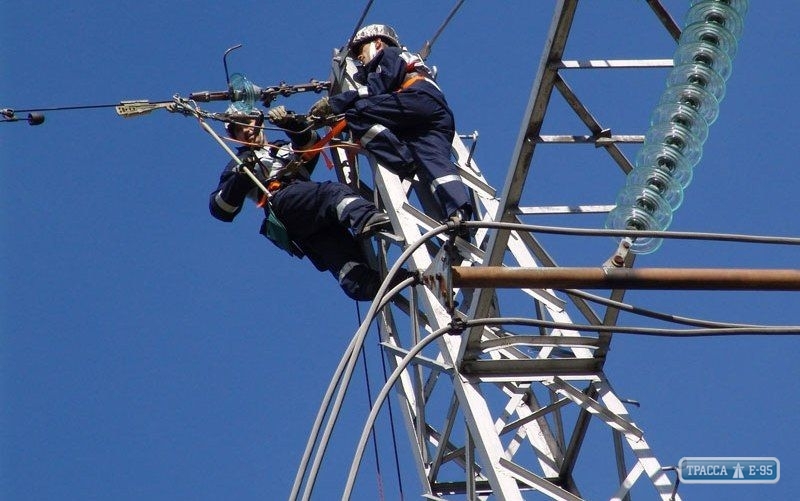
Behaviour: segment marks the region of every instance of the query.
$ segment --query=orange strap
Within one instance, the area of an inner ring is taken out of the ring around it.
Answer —
[[[400,88],[398,92],[403,90],[409,87],[415,83],[421,80],[425,80],[425,77],[418,75],[416,75],[404,81]]]
[[[334,125],[328,133],[316,142],[308,149],[302,153],[301,158],[308,161],[314,154],[322,152],[326,163],[329,169],[333,169],[333,164],[323,152],[324,145],[330,141],[335,136],[341,133],[347,125],[346,121],[342,119]],[[270,180],[266,187],[269,193],[271,193],[280,188],[282,184],[280,180]],[[268,200],[268,193],[263,193],[256,205],[261,208],[265,206]]]
[[[333,125],[329,132],[315,143],[300,156],[304,160],[308,160],[316,153],[322,152],[323,146],[331,140],[335,136],[341,133],[347,125],[346,121],[343,119]],[[282,184],[280,180],[270,180],[266,187],[269,193],[270,193],[280,188]],[[261,208],[265,206],[268,200],[268,193],[263,193],[256,205]],[[333,163],[323,154],[323,156],[329,169],[333,168]]]
[[[257,207],[262,208],[267,204],[269,195],[267,194],[273,192],[277,190],[282,186],[282,182],[277,179],[272,179],[267,182],[266,186],[268,193],[262,193],[260,198],[257,203]]]
[[[308,160],[314,155],[322,150],[323,146],[329,142],[333,137],[341,133],[347,125],[346,120],[342,119],[332,126],[330,131],[315,143],[300,156],[304,160]]]

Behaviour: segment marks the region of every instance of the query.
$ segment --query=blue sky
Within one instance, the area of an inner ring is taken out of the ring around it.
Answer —
[[[3,294],[0,303],[0,497],[11,500],[100,499],[279,499],[287,497],[317,408],[330,377],[358,323],[358,312],[329,275],[318,273],[308,262],[289,259],[258,235],[260,216],[252,209],[227,226],[209,217],[206,200],[227,157],[194,120],[162,112],[132,119],[119,118],[112,109],[46,112],[45,124],[0,123]],[[2,5],[0,108],[27,109],[116,103],[127,99],[163,100],[197,91],[225,89],[222,53],[235,44],[244,46],[229,57],[230,68],[262,86],[328,79],[331,53],[347,39],[367,2],[98,2],[93,5],[3,0]],[[798,490],[797,389],[797,337],[653,338],[618,335],[605,369],[619,395],[642,403],[632,414],[663,464],[675,464],[684,456],[775,456],[782,462],[781,480],[774,486],[680,486],[685,499],[790,499]],[[712,125],[700,165],[670,229],[795,237],[800,233],[796,212],[796,187],[800,185],[796,92],[799,7],[793,2],[753,2],[718,121]],[[429,61],[435,64],[461,133],[480,132],[475,158],[487,180],[499,190],[503,186],[555,3],[554,1],[466,2],[434,47]],[[640,0],[611,0],[581,3],[565,54],[570,59],[670,58],[675,47]],[[537,149],[528,186],[530,204],[611,204],[625,179],[589,146],[567,156],[555,147]],[[709,320],[780,325],[797,325],[798,299],[796,293],[720,293],[638,292],[625,298],[644,307]],[[623,134],[641,134],[663,87],[665,72],[599,75],[565,75],[600,120]],[[796,248],[675,241],[636,261],[638,266],[796,268]],[[376,2],[365,21],[393,23],[407,47],[418,49],[434,33],[456,2]],[[358,374],[331,452],[334,462],[349,462],[366,409],[363,374]],[[599,266],[614,249],[613,243],[579,245],[552,240],[554,254],[563,266]],[[586,134],[557,98],[543,134]],[[406,499],[416,499],[418,490],[402,427],[397,428]],[[375,465],[363,466],[358,499],[375,499]],[[334,468],[323,473],[317,494],[341,492],[341,474]],[[391,461],[381,461],[385,499],[399,499]],[[303,113],[318,96],[301,95],[275,101]],[[371,380],[380,381],[380,363],[374,341],[368,349]],[[689,2],[667,1],[667,8],[680,24]],[[603,219],[586,218],[583,227],[600,227]],[[386,426],[380,430],[384,447],[391,446]],[[222,111],[225,103],[209,103],[207,110]],[[566,224],[553,218],[525,222]],[[317,179],[332,177],[320,167]]]

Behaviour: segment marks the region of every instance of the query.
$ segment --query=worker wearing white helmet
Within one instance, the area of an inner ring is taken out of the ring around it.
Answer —
[[[399,38],[395,30],[391,26],[380,24],[371,24],[358,30],[350,43],[349,49],[360,49],[364,43],[377,39],[380,39],[387,44],[394,47],[402,47]],[[352,57],[358,57],[358,53],[354,53]]]
[[[382,164],[403,178],[412,178],[416,175],[434,194],[440,205],[439,219],[469,219],[473,213],[469,193],[451,159],[451,147],[455,132],[454,118],[442,92],[420,57],[404,50],[395,30],[388,25],[374,24],[361,28],[354,37],[349,49],[349,56],[358,59],[364,68],[366,76],[362,87],[318,100],[310,109],[309,114],[319,116],[344,113],[347,124],[355,139]]]

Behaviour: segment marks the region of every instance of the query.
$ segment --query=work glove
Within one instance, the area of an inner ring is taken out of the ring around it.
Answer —
[[[237,165],[232,168],[232,172],[239,174],[244,174],[244,167],[252,171],[256,165],[258,160],[256,154],[251,150],[247,150],[238,156],[241,163]]]
[[[307,126],[305,119],[300,117],[294,113],[289,111],[282,105],[272,108],[268,112],[268,117],[269,121],[277,126],[293,132],[302,132]]]
[[[333,114],[333,110],[329,102],[329,98],[326,96],[321,98],[315,103],[310,107],[308,114],[320,118],[327,118]]]

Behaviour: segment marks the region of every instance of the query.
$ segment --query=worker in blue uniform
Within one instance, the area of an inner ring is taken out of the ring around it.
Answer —
[[[357,90],[348,90],[332,96],[322,98],[313,104],[308,114],[320,117],[343,113],[348,126],[355,139],[383,165],[405,180],[416,176],[432,191],[439,203],[441,211],[439,219],[450,219],[458,222],[470,219],[473,210],[469,194],[456,166],[451,160],[451,147],[455,132],[454,117],[439,86],[432,78],[429,70],[420,57],[402,48],[395,30],[388,25],[374,24],[360,29],[352,39],[349,55],[361,61],[364,70],[356,77],[364,85]]]
[[[266,215],[260,232],[292,255],[308,258],[319,271],[330,271],[349,298],[359,301],[372,300],[381,284],[380,274],[368,265],[366,257],[357,239],[368,237],[376,231],[391,229],[391,223],[387,215],[377,209],[375,205],[362,197],[346,184],[328,181],[316,183],[310,179],[320,152],[303,156],[297,152],[309,149],[318,138],[317,133],[310,129],[305,122],[281,106],[268,110],[269,121],[284,129],[291,142],[280,140],[268,144],[263,127],[264,115],[258,110],[244,112],[231,105],[227,112],[232,121],[225,124],[229,136],[241,144],[237,153],[243,165],[250,169],[267,189],[267,194],[260,191],[238,162],[231,160],[221,173],[218,187],[211,193],[209,206],[212,216],[222,221],[231,222],[239,214],[246,199],[251,198],[264,208]]]

